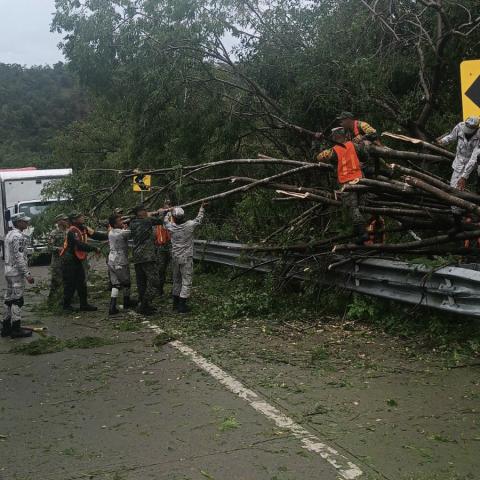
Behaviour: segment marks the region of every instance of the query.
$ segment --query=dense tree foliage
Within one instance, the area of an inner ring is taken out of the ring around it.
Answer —
[[[459,65],[462,60],[474,58],[480,46],[480,5],[477,0],[324,0],[313,2],[298,0],[100,0],[57,0],[53,28],[64,34],[63,49],[71,67],[96,98],[96,108],[86,120],[72,124],[57,143],[57,155],[84,167],[121,168],[153,168],[264,154],[301,159],[311,159],[311,138],[292,129],[291,123],[318,131],[326,127],[340,110],[350,110],[380,128],[396,129],[425,138],[433,138],[444,132],[460,118]],[[101,186],[112,182],[112,174],[96,174],[94,182]],[[84,194],[92,187],[91,176],[84,176]],[[181,199],[189,190],[177,190],[167,193]],[[275,216],[273,207],[267,220]]]
[[[65,66],[60,63],[52,67],[41,67],[25,68],[19,65],[0,64],[0,167],[6,167],[35,166],[39,167],[52,165],[52,139],[66,126],[75,120],[86,116],[87,110],[85,98],[72,74],[68,72]]]

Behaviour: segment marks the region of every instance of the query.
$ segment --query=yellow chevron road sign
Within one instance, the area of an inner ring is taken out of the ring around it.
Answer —
[[[469,60],[461,63],[460,67],[461,75],[461,89],[462,95],[463,117],[464,120],[472,116],[480,116],[480,60]]]

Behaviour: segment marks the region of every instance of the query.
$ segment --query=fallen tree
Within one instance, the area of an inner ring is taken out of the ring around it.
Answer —
[[[366,251],[405,254],[433,254],[437,252],[468,252],[469,249],[458,243],[476,239],[480,234],[480,226],[476,226],[474,219],[480,212],[480,195],[467,191],[461,191],[451,186],[438,175],[426,171],[412,162],[435,164],[451,162],[451,152],[424,141],[414,143],[435,152],[435,154],[398,150],[372,145],[364,147],[370,158],[379,159],[380,168],[378,172],[362,179],[356,184],[343,186],[342,190],[336,190],[332,164],[273,158],[263,155],[256,159],[232,159],[201,164],[146,170],[115,170],[119,178],[92,210],[93,214],[119,190],[120,186],[135,175],[151,175],[160,177],[162,185],[145,200],[151,206],[160,205],[162,195],[167,196],[177,188],[188,188],[191,200],[179,203],[185,208],[195,206],[205,202],[220,202],[259,190],[274,190],[278,196],[275,200],[287,200],[298,204],[305,203],[307,207],[292,218],[286,218],[284,224],[274,229],[250,248],[258,251],[279,252],[331,252],[347,254],[362,250]],[[385,221],[387,226],[376,233],[389,233],[389,243],[358,244],[352,234],[338,233],[339,213],[343,209],[342,192],[357,191],[362,199],[359,209],[367,218]],[[311,231],[312,241],[287,244],[288,238],[295,238],[294,232],[302,229]],[[408,163],[408,166],[397,163],[388,164],[383,161],[388,158]],[[212,176],[213,171],[229,172],[227,176]],[[463,220],[453,215],[454,208],[463,213]],[[195,198],[195,191],[211,191]],[[217,190],[226,184],[234,188]],[[249,175],[242,172],[247,166]],[[279,245],[271,241],[287,242]]]

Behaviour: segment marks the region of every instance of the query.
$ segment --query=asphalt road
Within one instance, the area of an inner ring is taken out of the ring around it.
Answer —
[[[40,315],[34,306],[44,297],[30,288],[26,295],[25,324],[40,321],[49,328],[49,334],[62,339],[75,339],[92,336],[113,340],[114,344],[88,349],[68,348],[60,352],[34,356],[10,353],[11,347],[27,340],[0,340],[0,459],[0,478],[4,480],[135,479],[177,479],[294,480],[347,478],[335,466],[336,455],[349,455],[344,452],[336,452],[330,462],[324,459],[328,445],[315,449],[315,441],[310,441],[310,448],[304,448],[308,440],[273,421],[271,414],[252,407],[252,402],[229,389],[170,344],[159,347],[152,346],[153,331],[145,325],[138,331],[119,331],[105,316],[105,312],[67,316]],[[45,278],[47,267],[34,267],[33,272],[37,279]],[[5,283],[0,276],[2,291]]]

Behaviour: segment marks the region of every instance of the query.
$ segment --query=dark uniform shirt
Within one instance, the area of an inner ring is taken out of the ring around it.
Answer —
[[[66,236],[66,241],[65,260],[75,260],[79,261],[75,255],[75,250],[86,252],[91,252],[96,251],[96,247],[89,245],[83,241],[79,234],[69,229]],[[100,241],[107,240],[108,238],[108,234],[100,232],[94,232],[92,235],[88,235],[86,227],[76,227],[80,230],[84,232],[90,238]]]
[[[130,223],[131,237],[133,241],[133,263],[137,263],[156,262],[156,253],[155,240],[153,228],[154,226],[163,224],[163,219],[156,217],[149,217],[145,218],[133,218]]]

